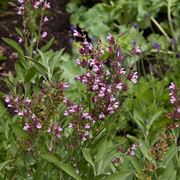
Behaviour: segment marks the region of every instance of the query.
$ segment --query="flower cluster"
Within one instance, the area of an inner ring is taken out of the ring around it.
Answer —
[[[31,99],[27,97],[25,98],[19,96],[17,97],[13,97],[12,95],[8,95],[5,97],[5,101],[7,105],[8,108],[12,109],[15,114],[22,120],[21,122],[23,130],[24,130],[30,133],[30,134],[35,133],[40,129],[45,128],[43,129],[47,129],[47,132],[58,138],[60,137],[60,133],[62,130],[60,126],[56,124],[50,123],[52,114],[52,117],[54,112],[56,114],[57,107],[62,101],[64,97],[63,90],[68,87],[70,86],[66,83],[60,83],[62,82],[52,85],[51,89],[48,92],[48,89],[43,89],[37,94],[33,94]],[[46,103],[49,103],[49,98],[51,98],[51,103],[49,108]]]
[[[169,95],[170,97],[170,101],[174,108],[173,112],[168,113],[168,116],[174,119],[180,119],[180,98],[178,97],[179,91],[174,83],[171,82],[170,86],[169,87],[170,91]]]
[[[156,158],[154,159],[161,160],[162,160],[164,155],[165,155],[168,150],[169,149],[172,142],[171,140],[175,138],[172,135],[171,133],[171,138],[169,133],[167,130],[164,134],[160,134],[158,139],[152,147],[151,150],[152,155]]]
[[[59,139],[61,137],[61,133],[63,129],[62,130],[61,126],[56,123],[52,124],[48,127],[48,128],[47,132],[55,137],[57,138],[55,139]]]
[[[13,108],[14,112],[15,113],[20,117],[24,119],[23,124],[23,129],[29,132],[33,132],[37,130],[42,128],[42,124],[40,119],[32,112],[31,103],[32,103],[30,99],[27,97],[25,100],[20,97],[16,97],[14,100],[13,96],[7,95],[5,98],[5,102],[6,102],[8,107],[11,108]]]
[[[123,102],[119,100],[122,98],[122,94],[128,89],[128,80],[133,83],[137,83],[138,76],[137,72],[128,67],[125,67],[121,64],[124,58],[123,53],[120,47],[113,36],[110,33],[107,38],[108,42],[108,47],[103,47],[102,41],[100,39],[97,47],[93,47],[91,43],[87,41],[86,36],[80,33],[75,29],[73,35],[77,37],[82,38],[81,47],[79,50],[79,57],[76,61],[77,65],[85,69],[85,73],[76,77],[75,80],[78,80],[86,86],[87,92],[90,96],[91,109],[85,105],[75,105],[71,103],[66,99],[65,102],[67,106],[67,110],[65,111],[64,115],[73,117],[73,122],[70,123],[70,127],[76,129],[76,132],[81,132],[83,128],[83,135],[80,133],[81,138],[83,141],[87,140],[90,128],[90,124],[94,124],[98,122],[104,121],[108,116],[114,114],[120,107]],[[141,53],[139,47],[134,48],[136,49],[132,49],[131,55],[137,54]]]
[[[80,105],[74,104],[65,98],[64,97],[64,102],[68,108],[64,113],[65,116],[69,116],[73,117],[73,118],[69,124],[69,128],[74,130],[75,133],[79,136],[82,141],[86,141],[89,137],[89,132],[91,124],[95,121],[93,119],[89,114],[89,113],[85,111],[83,107]]]
[[[18,0],[18,4],[19,2],[17,9],[17,14],[20,15],[24,16],[28,16],[26,12],[27,10],[27,8],[31,8],[30,11],[39,10],[37,9],[42,9],[42,12],[46,10],[46,9],[50,9],[50,3],[45,0],[38,0],[28,1],[22,0]],[[42,14],[40,25],[41,26],[45,23],[49,21],[49,18],[46,16],[43,17],[43,14]],[[47,32],[43,32],[42,31],[41,36],[42,39],[46,37],[47,36]],[[18,40],[19,43],[22,43],[23,41],[23,37],[19,37]],[[24,32],[26,31],[24,28]],[[25,22],[28,23],[28,22],[29,21]],[[25,26],[25,24],[22,25]],[[28,17],[27,20],[29,19]]]
[[[136,149],[142,146],[142,144],[132,144],[131,149],[130,147],[129,155],[131,156],[135,156]]]
[[[176,85],[175,84],[171,82],[170,86],[169,87],[170,91],[169,96],[170,96],[170,100],[171,104],[174,104],[175,103],[177,99],[176,98]]]
[[[32,7],[35,9],[44,8],[45,9],[49,9],[50,7],[50,3],[45,0],[33,0],[32,2],[31,0]],[[17,14],[19,15],[23,15],[25,10],[25,3],[28,3],[24,0],[18,0],[19,6],[18,5],[18,10]]]

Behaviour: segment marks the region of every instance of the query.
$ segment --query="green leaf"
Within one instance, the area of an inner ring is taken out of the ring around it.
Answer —
[[[36,61],[32,61],[36,64],[34,66],[41,75],[44,76],[45,79],[47,76],[47,72],[48,74],[46,67],[40,63]]]
[[[24,77],[25,71],[21,63],[20,64],[18,60],[15,64],[16,76],[17,74],[18,79],[20,82],[24,82]]]
[[[142,118],[138,111],[134,110],[133,114],[133,118],[143,133],[145,136],[145,127],[143,119],[143,116]]]
[[[31,81],[31,79],[36,75],[36,71],[37,72],[35,67],[33,67],[29,69],[25,77],[25,82],[27,82],[27,83]]]
[[[0,114],[0,119],[1,119],[3,115],[4,115],[7,110],[8,109],[4,109]]]
[[[172,160],[171,162],[168,167],[169,168],[163,168],[163,171],[161,175],[158,175],[159,179],[158,177],[158,180],[162,180],[166,179],[169,180],[173,180],[172,177],[173,173],[175,172],[175,168]]]
[[[88,163],[92,166],[94,170],[94,174],[96,175],[94,162],[93,161],[91,156],[88,150],[86,149],[84,149],[82,150],[83,156]]]
[[[15,29],[18,34],[22,37],[23,37],[22,31],[18,28],[16,27]]]
[[[23,128],[17,125],[12,125],[12,128],[14,132],[17,137],[23,139],[27,139],[28,138],[28,134],[25,130],[21,129]]]
[[[54,70],[54,69],[60,60],[61,60],[62,54],[64,50],[64,49],[59,50],[61,51],[56,52],[52,60],[49,61],[49,66],[50,66],[52,73]]]
[[[138,173],[142,171],[143,168],[142,168],[140,163],[135,156],[131,157],[128,157],[128,158],[133,166],[134,168]]]
[[[95,158],[95,163],[94,161],[95,165],[95,168],[98,175],[103,173],[104,169],[103,167],[106,153],[107,153],[107,150],[109,146],[109,140],[108,142],[106,137],[104,137],[97,147],[97,152]]]
[[[37,50],[40,55],[40,56],[42,60],[43,65],[47,68],[46,69],[48,68],[48,63],[44,53],[42,51],[38,50]]]
[[[22,57],[24,57],[24,53],[20,45],[15,41],[11,39],[7,38],[2,38],[4,42],[5,42],[10,46],[16,50]]]
[[[132,171],[120,171],[120,172],[109,176],[106,178],[104,179],[107,180],[129,180],[133,179],[133,176],[134,172]]]
[[[0,163],[0,172],[8,163],[12,160],[10,160]]]
[[[150,152],[150,147],[148,147],[148,146],[143,140],[139,140],[140,144],[141,144],[140,149],[144,157],[145,157],[150,161],[152,161],[152,159],[149,154]]]
[[[149,131],[152,125],[159,117],[162,113],[162,111],[158,111],[158,112],[154,114],[152,118],[150,120],[147,126],[147,128]]]
[[[5,100],[4,99],[5,94],[4,93],[0,91],[0,99],[1,99]]]
[[[45,51],[49,50],[50,46],[51,47],[54,40],[54,37],[50,39],[46,44],[47,45],[44,45],[40,50],[43,52],[47,52]]]
[[[170,163],[170,162],[178,152],[180,148],[180,147],[175,146],[177,145],[172,145],[169,149],[165,155],[163,162],[164,167],[167,168],[169,163]]]
[[[41,157],[51,163],[54,164],[54,165],[62,170],[72,177],[77,180],[81,180],[81,178],[74,170],[69,164],[67,164],[60,162],[59,161],[53,154],[41,154]]]

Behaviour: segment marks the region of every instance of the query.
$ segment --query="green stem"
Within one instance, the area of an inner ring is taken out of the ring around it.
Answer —
[[[174,36],[174,30],[172,22],[171,13],[171,0],[168,0],[168,19],[171,31],[173,36]]]
[[[45,10],[41,9],[41,14],[39,27],[38,36],[37,40],[36,49],[38,49],[40,40],[41,38],[41,32],[43,23],[43,19],[44,11]]]
[[[152,22],[154,23],[161,32],[166,38],[169,42],[170,40],[170,39],[168,35],[162,27],[155,19],[154,17],[151,17]]]

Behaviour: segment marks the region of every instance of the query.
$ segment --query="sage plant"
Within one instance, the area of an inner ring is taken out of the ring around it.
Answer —
[[[76,144],[76,147],[86,146],[90,143],[103,131],[107,129],[106,121],[110,121],[110,118],[116,111],[120,111],[123,105],[124,98],[123,97],[126,91],[128,90],[130,82],[134,84],[137,83],[138,75],[133,66],[129,66],[126,60],[127,56],[134,56],[138,55],[141,51],[138,46],[132,49],[131,53],[124,53],[117,41],[110,33],[107,37],[108,44],[103,44],[100,38],[97,46],[93,46],[90,42],[88,42],[85,35],[81,33],[74,29],[74,36],[82,39],[81,46],[78,51],[79,56],[76,60],[77,65],[84,69],[84,73],[74,78],[76,81],[80,81],[85,87],[86,91],[85,93],[88,98],[88,103],[82,101],[80,104],[77,104],[72,102],[65,97],[64,102],[66,104],[67,108],[64,114],[69,120],[68,128],[72,129],[72,133],[74,138],[72,140],[72,144]]]

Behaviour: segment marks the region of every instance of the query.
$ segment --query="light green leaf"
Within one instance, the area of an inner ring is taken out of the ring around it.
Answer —
[[[162,111],[158,111],[158,112],[154,114],[152,118],[150,120],[147,126],[147,128],[149,131],[151,127],[154,122],[159,118],[162,113]]]
[[[143,116],[142,118],[138,111],[134,110],[133,114],[133,118],[143,133],[145,136],[145,130],[146,130],[143,120]]]
[[[5,112],[8,110],[4,108],[4,109],[0,114],[0,118],[2,118],[5,113]],[[0,108],[0,110],[1,110],[1,109]]]
[[[171,146],[165,155],[163,162],[164,167],[167,168],[169,163],[170,163],[170,162],[178,152],[180,149],[180,147],[177,147],[175,144]]]
[[[22,31],[18,28],[16,27],[15,29],[18,34],[22,37],[23,37]]]
[[[150,152],[150,147],[148,147],[148,146],[143,140],[139,140],[140,144],[141,144],[140,148],[139,148],[143,155],[145,157],[150,161],[152,161],[152,156],[151,158],[149,154]]]
[[[16,125],[12,125],[12,128],[15,134],[18,138],[27,139],[28,137],[28,136],[27,132],[23,130],[20,126]]]
[[[61,51],[56,52],[53,58],[49,61],[49,66],[50,66],[52,73],[54,70],[54,69],[57,65],[60,60],[61,60],[62,54],[64,50],[64,49],[59,50]]]
[[[175,172],[175,168],[172,160],[171,162],[168,167],[169,168],[163,168],[163,173],[160,175],[158,180],[165,180],[163,179],[171,180],[175,180],[170,178],[172,177],[174,170]]]
[[[134,168],[138,173],[142,171],[143,168],[142,168],[140,163],[135,156],[131,157],[128,157],[128,158],[133,166]]]
[[[133,178],[133,176],[134,172],[132,171],[120,171],[120,172],[109,176],[106,178],[104,179],[107,180],[132,180]]]
[[[94,163],[90,154],[88,150],[86,149],[84,149],[82,150],[83,156],[89,164],[93,167],[94,171],[95,176],[96,175]]]
[[[0,164],[0,171],[10,162],[12,161],[10,160],[6,161],[5,161],[1,163]]]
[[[77,180],[81,180],[81,178],[74,170],[69,164],[66,164],[61,162],[52,154],[41,154],[41,157],[51,163],[54,164],[54,165],[62,170],[72,177]]]

